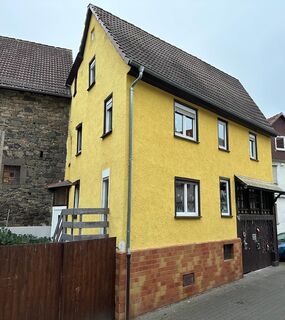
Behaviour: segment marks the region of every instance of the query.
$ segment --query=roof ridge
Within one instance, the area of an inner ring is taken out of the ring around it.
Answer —
[[[92,6],[95,10],[98,9],[103,11],[126,23],[140,30],[157,39],[176,49],[177,49],[187,55],[191,56],[214,69],[230,77],[234,80],[239,82],[239,79],[231,75],[215,66],[190,53],[185,50],[180,48],[181,47],[176,46],[165,40],[149,32],[126,20],[121,18],[102,8],[98,6],[96,6],[91,3],[88,6],[89,9]],[[106,27],[105,23],[104,23],[101,18],[100,20],[104,25]],[[111,31],[108,29],[109,32],[112,36],[114,38]],[[117,42],[115,39],[113,40]]]
[[[0,38],[4,38],[12,40],[14,40],[27,43],[34,44],[41,46],[52,48],[64,50],[71,51],[72,53],[72,49],[60,47],[47,44],[40,43],[38,42],[32,41],[16,38],[0,35]]]

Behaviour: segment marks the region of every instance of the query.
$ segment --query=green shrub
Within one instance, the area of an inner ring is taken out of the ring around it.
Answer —
[[[36,237],[32,235],[20,235],[13,233],[9,230],[4,228],[0,228],[0,245],[8,245],[27,244],[43,243],[47,243],[51,242],[51,239],[46,237]]]

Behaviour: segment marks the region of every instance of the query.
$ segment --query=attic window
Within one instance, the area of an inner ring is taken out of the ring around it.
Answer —
[[[89,89],[87,90],[91,89],[91,88],[95,83],[96,67],[96,62],[95,57],[90,61],[89,66]]]
[[[94,41],[95,39],[95,32],[94,27],[91,31],[91,41]]]

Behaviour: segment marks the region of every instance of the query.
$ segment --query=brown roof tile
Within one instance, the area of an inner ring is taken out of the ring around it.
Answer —
[[[66,85],[66,80],[72,65],[72,54],[71,50],[17,39],[0,36],[0,87],[37,92],[41,93],[66,97],[70,97],[70,90]]]
[[[275,134],[274,130],[258,107],[238,80],[207,63],[188,53],[174,46],[123,20],[100,8],[90,4],[89,7],[114,41],[122,56],[127,60],[129,64],[139,65],[143,65],[145,69],[160,78],[176,85],[195,96],[219,108],[232,115],[247,121],[271,134]]]

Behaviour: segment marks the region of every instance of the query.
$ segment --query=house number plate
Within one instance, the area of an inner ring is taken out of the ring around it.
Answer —
[[[257,235],[256,234],[252,234],[252,239],[253,241],[257,241]]]

